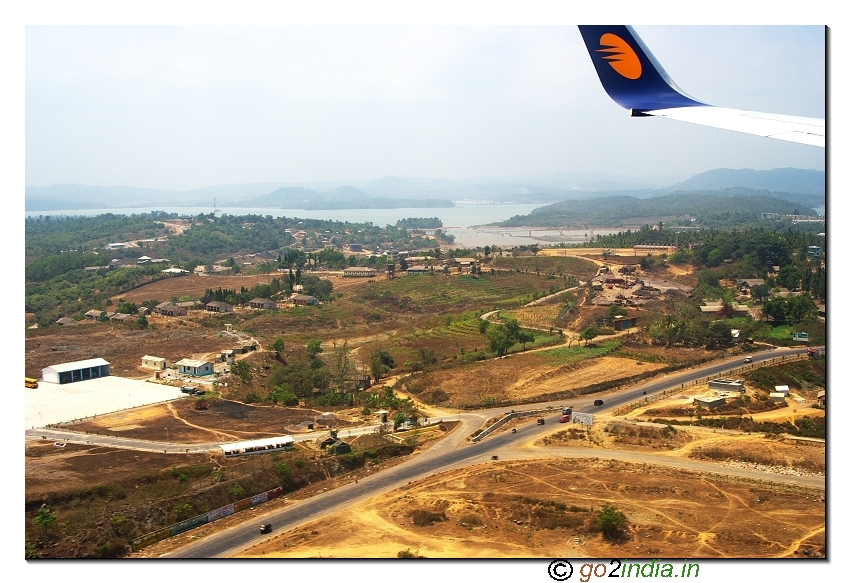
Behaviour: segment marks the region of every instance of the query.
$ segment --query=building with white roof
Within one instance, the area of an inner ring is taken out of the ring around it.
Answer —
[[[178,373],[194,376],[204,376],[213,374],[214,370],[213,362],[184,358],[174,364],[178,367]]]
[[[85,380],[89,380],[110,375],[110,363],[102,358],[95,358],[93,359],[57,364],[42,369],[42,381],[58,384],[65,384]]]

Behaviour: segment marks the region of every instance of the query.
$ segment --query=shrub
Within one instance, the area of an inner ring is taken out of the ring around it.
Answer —
[[[445,512],[437,513],[422,509],[418,509],[413,511],[410,516],[415,526],[429,526],[437,522],[440,522],[446,520]]]
[[[597,525],[602,531],[604,537],[610,540],[618,540],[623,538],[627,522],[627,517],[613,505],[606,503],[598,513]]]

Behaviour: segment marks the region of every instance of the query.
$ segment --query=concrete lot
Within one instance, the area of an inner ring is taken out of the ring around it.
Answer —
[[[40,381],[38,389],[25,389],[25,428],[29,429],[127,409],[174,399],[184,396],[177,387],[161,385],[154,383],[113,376],[61,385]]]

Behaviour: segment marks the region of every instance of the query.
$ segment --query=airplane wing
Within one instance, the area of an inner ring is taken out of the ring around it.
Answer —
[[[764,113],[718,107],[702,102],[688,95],[676,85],[635,32],[631,26],[580,26],[579,28],[603,87],[611,98],[622,107],[630,110],[633,117],[656,116],[821,147],[825,147],[825,120],[821,119]]]

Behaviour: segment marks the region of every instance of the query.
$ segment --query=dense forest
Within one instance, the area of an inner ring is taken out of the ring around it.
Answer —
[[[536,209],[530,215],[515,216],[499,224],[506,227],[529,226],[558,227],[591,225],[597,227],[610,227],[623,225],[636,220],[665,219],[686,226],[732,228],[766,223],[772,220],[767,214],[816,216],[814,211],[799,204],[769,196],[762,191],[745,188],[734,188],[716,192],[682,192],[651,198],[637,198],[629,196],[614,196],[582,200],[564,201]]]

